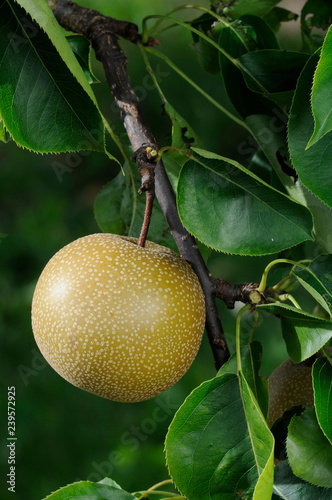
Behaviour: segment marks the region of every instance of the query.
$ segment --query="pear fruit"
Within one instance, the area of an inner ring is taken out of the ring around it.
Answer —
[[[81,238],[67,245],[54,255],[44,269],[37,283],[32,302],[32,326],[35,338],[41,352],[50,365],[65,379],[77,387],[111,400],[125,402],[136,402],[151,398],[166,390],[178,381],[186,372],[196,356],[201,342],[205,321],[205,308],[204,297],[198,278],[188,263],[177,254],[166,247],[147,241],[145,247],[139,247],[135,238],[106,234],[93,234]]]
[[[302,405],[307,406],[314,407],[314,396],[312,382],[312,366],[314,359],[310,358],[300,363],[295,363],[290,359],[288,359],[278,366],[269,377],[269,407],[267,423],[271,427],[274,422],[283,415],[285,411],[290,409],[294,406]]]

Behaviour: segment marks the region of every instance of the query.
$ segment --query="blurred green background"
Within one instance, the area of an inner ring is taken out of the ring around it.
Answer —
[[[14,143],[0,144],[0,249],[1,263],[0,312],[1,338],[0,361],[2,370],[1,417],[6,437],[6,404],[7,386],[15,386],[17,403],[16,497],[25,500],[39,500],[60,487],[77,480],[89,479],[97,481],[106,476],[111,477],[129,491],[142,489],[167,478],[163,448],[163,440],[176,409],[193,388],[216,373],[206,337],[194,364],[180,382],[159,397],[143,403],[123,404],[104,400],[71,386],[50,368],[39,353],[32,334],[30,319],[31,299],[36,282],[43,268],[55,252],[78,237],[99,231],[93,212],[94,200],[101,187],[118,173],[118,166],[101,154],[42,156],[19,149]],[[150,58],[164,92],[171,103],[187,120],[199,134],[206,148],[246,163],[251,159],[239,153],[241,143],[247,139],[247,134],[227,119],[160,61]],[[179,27],[171,32],[167,31],[159,37],[162,44],[159,48],[174,60],[176,64],[216,99],[228,106],[220,76],[212,76],[202,72],[190,35]],[[170,134],[170,122],[162,113],[161,102],[148,77],[138,48],[126,42],[121,43],[127,55],[129,72],[147,118],[160,144],[165,144]],[[212,273],[232,282],[259,281],[262,270],[272,257],[246,258],[211,253],[209,267]],[[93,7],[115,18],[132,21],[141,26],[142,17],[154,13],[165,13],[181,3],[177,1],[151,3],[147,0],[134,0],[130,2],[86,1],[80,5]],[[263,317],[256,335],[264,344],[263,374],[267,376],[286,356],[277,319]],[[101,83],[93,86],[101,107],[119,135],[123,130],[99,64],[94,60],[94,70]],[[220,311],[230,347],[234,345],[235,311],[229,311],[220,303]],[[3,439],[0,454],[3,477],[8,468],[6,443]],[[55,172],[54,161],[69,166],[60,179]],[[195,18],[200,11],[187,11],[178,15],[183,19]],[[298,31],[294,23],[289,35],[295,34],[293,45],[297,43]],[[119,152],[109,140],[109,150],[120,159]],[[252,322],[250,318],[245,320],[244,331],[248,333]],[[3,486],[5,499],[14,497]],[[194,3],[209,6],[208,1]]]

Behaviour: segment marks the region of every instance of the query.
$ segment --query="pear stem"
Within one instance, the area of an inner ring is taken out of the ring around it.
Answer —
[[[144,248],[145,244],[150,224],[151,218],[152,213],[153,203],[155,196],[154,192],[148,191],[146,193],[146,200],[145,211],[141,230],[140,234],[137,245]]]

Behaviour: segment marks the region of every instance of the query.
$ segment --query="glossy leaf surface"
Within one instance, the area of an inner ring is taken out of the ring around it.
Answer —
[[[307,148],[309,148],[323,137],[327,133],[332,129],[332,96],[330,90],[330,84],[332,76],[332,26],[328,32],[323,45],[319,62],[315,72],[311,97],[312,111],[314,118],[315,126],[314,131],[308,143]]]
[[[293,273],[304,287],[315,299],[328,314],[332,314],[332,255],[323,254],[312,262],[307,269],[295,269]]]
[[[84,37],[80,35],[71,35],[66,37],[68,42],[85,74],[87,80],[89,84],[100,82],[94,75],[91,68],[90,59],[90,53],[91,49],[90,42]]]
[[[310,214],[305,207],[292,201],[289,197],[272,188],[262,181],[251,172],[235,161],[195,148],[195,160],[191,160],[185,164],[180,173],[177,192],[179,213],[183,223],[190,232],[205,244],[220,251],[237,254],[258,255],[274,253],[311,238],[312,219]]]
[[[99,483],[95,483],[88,481],[81,481],[67,486],[47,496],[45,500],[67,500],[71,499],[80,500],[131,500],[135,497],[114,485]]]
[[[51,41],[40,26],[35,23],[24,10],[14,2],[7,0],[0,5],[0,16],[2,20],[0,31],[0,99],[0,114],[10,134],[19,145],[37,152],[53,152],[87,150],[104,151],[104,131],[101,118],[89,85],[61,29],[51,18],[52,14],[46,3],[42,3],[38,17],[44,20],[43,28],[55,35]],[[25,9],[30,5],[33,12],[38,12],[37,8],[41,2],[24,2]],[[54,40],[62,51],[60,54],[54,45]],[[66,66],[67,61],[70,65],[71,70]]]
[[[243,375],[224,374],[202,384],[194,390],[176,414],[168,433],[166,440],[167,463],[172,477],[178,489],[192,500],[227,500],[233,498],[236,493],[259,499],[271,497],[273,474],[273,439],[246,381]]]
[[[302,183],[325,203],[332,208],[332,185],[331,166],[332,144],[332,131],[328,133],[308,149],[305,149],[314,129],[314,120],[311,111],[310,100],[313,77],[318,60],[318,55],[314,54],[307,63],[299,79],[295,93],[289,119],[288,136],[289,147],[292,163],[297,172]]]
[[[316,360],[313,367],[313,382],[316,414],[320,426],[323,432],[332,445],[332,365],[326,357],[321,357]]]
[[[331,492],[325,488],[315,486],[305,481],[294,475],[289,465],[288,461],[284,461],[276,465],[275,470],[275,475],[273,489],[273,495],[272,500],[282,499],[283,500],[330,500],[331,496]]]
[[[281,322],[282,332],[290,358],[296,363],[308,358],[318,351],[332,336],[332,322],[323,320],[318,317],[298,309],[293,306],[282,304],[267,304],[257,306],[258,309],[267,309],[274,313],[281,315]]]
[[[302,53],[278,50],[258,50],[260,51],[249,52],[238,58],[238,62],[242,70],[248,86],[252,90],[256,92],[267,92],[271,93],[278,92],[285,92],[294,89],[298,78],[309,56]]]

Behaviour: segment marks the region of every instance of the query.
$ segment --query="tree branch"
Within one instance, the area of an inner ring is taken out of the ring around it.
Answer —
[[[134,151],[136,151],[144,145],[155,147],[156,141],[144,117],[139,105],[138,99],[132,87],[126,67],[127,60],[118,44],[117,37],[110,28],[108,18],[93,10],[82,8],[70,1],[62,0],[48,0],[58,22],[66,29],[82,34],[90,40],[95,51],[97,58],[102,62],[107,80],[112,94],[119,108],[123,122]],[[206,330],[215,361],[216,370],[218,369],[227,361],[229,354],[215,300],[214,284],[194,239],[182,225],[177,211],[175,195],[161,160],[155,170],[155,189],[157,198],[182,257],[190,263],[200,281],[205,296],[206,312]]]

